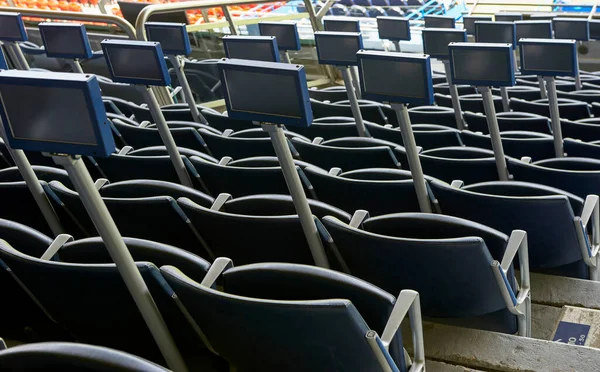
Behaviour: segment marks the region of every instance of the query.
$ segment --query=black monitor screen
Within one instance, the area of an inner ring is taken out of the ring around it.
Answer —
[[[511,76],[510,71],[514,69],[514,66],[510,65],[510,61],[505,50],[489,50],[467,49],[454,49],[452,52],[454,75],[455,79],[460,80],[466,80],[486,82],[491,82],[495,81],[502,82],[511,81]]]
[[[522,21],[520,22],[515,22],[516,30],[516,35],[517,41],[522,38],[552,38],[552,25],[551,21]]]
[[[462,30],[449,29],[441,30],[443,29],[428,30],[426,29],[422,31],[423,41],[424,53],[436,58],[449,58],[449,53],[448,44],[455,42],[466,42],[465,32]]]
[[[556,39],[589,40],[589,25],[587,20],[575,20],[553,19],[553,25],[554,35]]]
[[[276,54],[279,52],[274,50],[272,39],[261,41],[257,40],[253,41],[223,38],[223,42],[227,57],[232,58],[264,61],[271,62],[278,62]]]
[[[141,3],[125,1],[117,1],[124,18],[130,23],[135,26],[138,16],[142,9],[150,5],[154,5],[154,3]],[[148,20],[150,22],[183,23],[188,24],[187,16],[185,11],[179,11],[175,12],[158,14],[151,15]]]
[[[185,54],[186,47],[186,43],[184,39],[183,35],[180,29],[173,27],[162,27],[154,25],[152,27],[148,27],[147,32],[148,40],[159,42],[164,53],[167,54],[172,51],[178,51],[177,55]]]
[[[377,17],[378,30],[380,39],[399,40],[411,40],[410,26],[409,21],[406,19],[398,17]]]
[[[260,34],[263,36],[275,36],[277,41],[278,48],[281,50],[298,50],[298,41],[299,39],[296,27],[294,24],[286,24],[282,23],[278,24],[274,23],[259,23]]]
[[[389,60],[381,59],[361,58],[361,66],[363,74],[365,93],[376,94],[391,96],[417,98],[428,98],[428,93],[426,89],[427,78],[424,74],[423,64],[419,63]]]
[[[439,16],[426,16],[424,17],[425,21],[424,24],[425,28],[454,28],[455,26],[455,20],[453,17]]]
[[[292,76],[267,74],[267,73],[233,70],[224,70],[227,87],[228,97],[232,110],[260,114],[274,115],[298,118],[302,117],[303,113],[303,108],[299,106],[299,102],[297,95],[299,91],[296,78]]]
[[[77,27],[47,26],[45,27],[40,27],[40,31],[43,35],[44,45],[48,54],[51,55],[65,55],[81,56],[79,58],[87,58],[87,50],[85,42],[82,38],[81,29]]]
[[[128,48],[122,45],[117,48],[105,48],[108,53],[106,57],[110,62],[115,78],[122,78],[126,79],[130,78],[162,81],[163,77],[162,70],[153,49]],[[144,60],[144,64],[139,62]]]
[[[464,28],[467,32],[467,34],[472,35],[476,34],[475,33],[475,22],[478,21],[487,21],[491,22],[492,21],[492,17],[482,16],[463,16],[463,22]]]
[[[323,34],[314,36],[318,38],[318,47],[319,59],[325,62],[335,62],[338,64],[342,64],[355,65],[357,62],[356,53],[361,49],[359,37],[353,36],[345,37],[324,35]]]
[[[68,88],[47,87],[6,84],[0,84],[0,94],[3,106],[6,111],[12,135],[15,139],[88,145],[96,145],[98,141],[95,134],[92,120],[85,97],[80,89]]]
[[[19,21],[19,17],[12,15],[6,15],[2,14],[0,17],[0,40],[5,40],[22,41],[21,26]]]
[[[539,44],[530,44],[526,43],[521,45],[522,63],[522,69],[526,70],[545,71],[557,73],[563,72],[569,75],[575,68],[574,63],[575,59],[573,55],[573,44],[549,44],[545,45]]]
[[[360,26],[359,21],[349,20],[324,19],[324,27],[325,31],[340,32],[360,32]]]
[[[515,25],[511,22],[475,22],[475,37],[477,42],[494,43],[500,43],[515,44]]]
[[[590,39],[600,40],[600,21],[598,20],[589,20],[589,25]]]
[[[496,15],[495,13],[495,21],[500,22],[511,22],[518,21],[523,19],[523,15],[519,13],[504,13],[506,14],[501,13],[497,13]]]

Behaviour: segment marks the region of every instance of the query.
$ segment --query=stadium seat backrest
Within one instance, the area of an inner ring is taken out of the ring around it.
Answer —
[[[452,147],[424,151],[420,154],[420,158],[423,170],[425,174],[442,180],[448,182],[458,179],[463,181],[467,184],[494,180],[498,180],[498,175],[494,156],[492,151],[478,148]]]
[[[497,115],[497,119],[500,132],[505,131],[529,131],[547,134],[551,134],[550,122],[547,117],[529,113],[517,112],[499,112]],[[469,130],[485,134],[489,133],[486,117],[480,113],[466,112],[463,114]]]
[[[41,232],[49,236],[53,236],[52,232],[42,214],[25,181],[19,181],[15,182],[0,182],[0,191],[2,206],[0,209],[0,218],[6,219],[21,223]],[[39,181],[43,189],[47,190],[48,184],[44,181]]]
[[[421,106],[408,109],[410,119],[412,124],[435,124],[457,129],[456,122],[453,108],[438,106]]]
[[[551,158],[555,156],[554,143],[552,136],[544,134],[522,131],[506,131],[501,133],[502,142],[505,155],[517,158],[527,156],[531,157],[534,161]],[[465,145],[492,150],[492,143],[489,135],[484,135],[465,130],[461,133],[461,137]]]

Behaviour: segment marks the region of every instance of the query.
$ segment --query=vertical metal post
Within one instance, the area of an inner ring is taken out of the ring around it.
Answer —
[[[237,29],[236,29],[234,21],[232,16],[228,8],[229,7],[225,5],[221,7],[223,8],[222,9],[225,17],[229,25],[231,35],[237,35],[239,34]]]
[[[361,93],[359,75],[357,66],[349,66],[349,69],[353,86],[354,86],[354,90],[357,98],[359,101],[362,97]]]
[[[582,84],[581,80],[580,73],[578,72],[575,78],[576,91],[577,90],[581,90],[582,88]]]
[[[554,77],[544,77],[548,91],[548,97],[549,109],[553,134],[554,142],[555,156],[559,158],[564,156],[563,141],[560,119],[556,88],[555,81]]]
[[[72,67],[74,73],[78,73],[83,74],[84,72],[80,63],[78,59],[73,59],[75,60],[71,60],[70,63]]]
[[[400,41],[398,40],[391,40],[395,48],[396,53],[397,52],[401,52]]]
[[[351,80],[349,69],[348,67],[339,67],[342,74],[351,108],[356,124],[359,136],[366,137],[366,131],[362,117],[359,105]]]
[[[496,113],[490,88],[491,87],[477,87],[482,97],[492,146],[494,153],[499,180],[504,181],[509,180],[507,167],[497,120]]]
[[[542,99],[547,99],[548,96],[547,95],[545,83],[542,77],[540,76],[538,76],[538,82]]]
[[[150,87],[144,86],[139,86],[140,90],[144,97],[153,118],[162,140],[165,145],[167,151],[174,166],[179,179],[182,184],[189,187],[194,187],[188,173],[182,160],[178,149],[175,143],[159,105],[153,92]]]
[[[279,125],[271,124],[262,124],[262,129],[269,134],[276,154],[282,169],[283,174],[299,218],[313,258],[317,266],[325,268],[329,268],[328,260],[324,250],[320,236],[315,223],[314,218],[304,191],[284,133]]]
[[[18,65],[20,70],[29,70],[29,65],[20,47],[17,42],[11,42],[6,44],[5,44],[11,52],[12,55],[15,59]]]
[[[447,82],[449,87],[452,103],[454,111],[457,129],[462,130],[466,127],[462,115],[462,110],[458,93],[456,86],[453,84],[452,80],[449,60],[444,59],[443,62],[445,70]]]
[[[503,111],[506,112],[510,112],[510,101],[507,89],[507,87],[500,87],[501,94],[502,100]]]
[[[116,266],[157,344],[169,367],[175,371],[187,371],[187,368],[161,315],[120,233],[81,159],[68,156],[53,156],[54,161],[65,168],[86,210],[94,224]]]
[[[396,113],[399,122],[400,130],[407,156],[412,177],[414,184],[417,197],[421,212],[428,213],[432,212],[431,206],[428,195],[424,176],[419,157],[408,111],[404,104],[391,104],[392,107]]]
[[[284,63],[286,63],[290,64],[291,62],[291,60],[288,51],[285,50],[280,52],[281,58],[282,59]]]
[[[197,107],[188,81],[184,71],[184,66],[181,62],[178,56],[170,55],[168,57],[174,67],[178,81],[182,89],[185,99],[189,106],[193,118],[195,122],[204,124],[208,123]]]

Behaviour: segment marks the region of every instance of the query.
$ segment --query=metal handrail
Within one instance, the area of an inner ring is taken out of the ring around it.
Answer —
[[[98,14],[91,14],[79,12],[47,10],[9,7],[0,7],[0,12],[4,12],[19,13],[24,16],[46,18],[58,20],[73,20],[80,21],[101,22],[118,26],[130,39],[136,39],[136,33],[134,27],[126,20],[116,15]]]

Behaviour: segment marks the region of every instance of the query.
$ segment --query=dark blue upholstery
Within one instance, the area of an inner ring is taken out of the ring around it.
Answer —
[[[210,207],[214,201],[212,197],[192,188],[178,184],[163,181],[151,180],[132,180],[128,181],[123,181],[104,185],[100,190],[102,197],[123,198],[137,198],[161,196],[169,196],[175,199],[182,197],[186,197],[203,206]]]
[[[423,170],[425,174],[442,180],[448,182],[455,180],[461,180],[468,184],[493,180],[498,180],[498,175],[494,155],[492,151],[478,148],[454,147],[449,147],[424,151],[420,154],[420,158]]]
[[[0,182],[0,192],[2,204],[0,208],[0,218],[6,219],[21,223],[49,236],[54,236],[42,214],[25,181],[20,181],[16,182]],[[45,181],[40,181],[42,188],[46,189],[48,185]]]
[[[43,369],[70,372],[111,372],[115,371],[128,372],[142,371],[153,372],[168,372],[168,370],[158,365],[134,355],[115,350],[97,346],[74,343],[47,342],[17,346],[0,352],[0,369],[20,372]]]
[[[588,103],[589,104],[596,103],[600,102],[600,91],[596,90],[586,89],[587,90],[582,90],[570,92],[557,91],[558,98],[562,98],[575,100]]]
[[[201,128],[200,133],[206,142],[213,156],[220,158],[227,156],[237,159],[255,156],[275,156],[273,146],[269,137],[255,138],[232,137],[224,135],[215,134]]]
[[[578,140],[574,140],[567,137],[563,142],[565,152],[568,156],[573,157],[589,158],[596,159],[600,159],[600,145],[597,143],[590,143],[582,142]]]
[[[467,111],[484,113],[483,101],[480,94],[468,94],[459,96],[459,100],[460,102],[462,111],[465,112]],[[434,94],[435,101],[438,105],[446,107],[452,108],[452,101],[450,95]],[[501,97],[493,95],[493,101],[496,112],[502,112],[503,110]]]
[[[510,99],[512,97],[531,101],[541,99],[541,93],[539,87],[521,86],[515,86],[511,87],[506,87],[506,90]],[[492,88],[492,93],[495,95],[500,96],[502,91],[498,88]]]
[[[146,156],[124,155],[113,154],[107,158],[95,158],[96,161],[104,177],[113,182],[135,179],[153,179],[176,183],[180,182],[174,167],[169,156]],[[187,160],[186,156],[182,156],[183,161]]]
[[[529,264],[532,271],[551,273],[558,272],[563,275],[585,279],[589,278],[587,267],[583,261],[574,222],[575,215],[579,216],[583,207],[583,199],[558,189],[531,183],[498,181],[471,185],[460,189],[435,181],[430,184],[433,194],[439,203],[441,212],[481,223],[508,234],[516,229],[527,230],[529,253]],[[570,268],[562,271],[561,266]]]
[[[399,212],[413,212],[420,211],[412,179],[396,180],[365,180],[346,178],[343,173],[336,176],[314,167],[306,167],[305,174],[313,186],[318,199],[342,209],[350,214],[359,209],[365,209],[376,215]]]
[[[203,331],[216,351],[236,369],[246,371],[323,371],[342,370],[381,371],[372,351],[365,340],[365,336],[369,328],[353,304],[348,300],[335,299],[304,301],[278,301],[244,297],[217,291],[203,286],[188,279],[184,274],[172,267],[161,267],[162,274],[181,300],[194,320]]]
[[[434,93],[437,93],[445,95],[450,95],[450,91],[449,86],[447,82],[443,82],[445,83],[441,83],[435,84],[433,85]],[[475,94],[476,93],[476,88],[472,86],[466,85],[456,85],[457,90],[459,95]]]
[[[500,132],[505,131],[526,131],[537,132],[547,134],[551,134],[550,120],[546,117],[535,114],[519,112],[500,112],[496,115]],[[468,126],[468,129],[474,132],[480,132],[487,135],[489,131],[485,115],[477,113],[465,112],[464,114],[464,118]]]
[[[517,327],[516,317],[509,314],[492,270],[492,260],[502,260],[508,236],[479,224],[454,217],[419,213],[385,215],[366,219],[363,223],[364,230],[352,227],[332,217],[324,217],[323,223],[352,274],[378,286],[391,293],[399,292],[402,288],[418,288],[424,316],[437,317],[436,321],[446,321],[439,318],[462,318],[462,326],[485,329],[515,334]],[[515,288],[514,273],[511,267],[507,275],[511,284]]]
[[[461,146],[462,142],[460,138],[460,133],[458,130],[444,126],[432,124],[412,124],[413,132],[417,146],[419,146],[426,150],[440,147]],[[393,128],[391,125],[383,126],[376,124],[371,124],[365,123],[366,127],[370,134],[375,138],[381,139],[397,143],[403,146],[403,139],[400,131],[398,127]]]
[[[334,116],[340,116],[353,117],[350,105],[346,101],[342,101],[334,103],[327,103],[311,99],[311,105],[314,117],[318,118]],[[360,102],[360,108],[363,119],[374,123],[387,124],[385,115],[381,109],[382,105],[377,103],[372,103]]]
[[[600,121],[596,118],[592,118],[588,119],[583,119],[576,122],[567,120],[561,120],[561,126],[562,130],[563,138],[573,138],[582,140],[588,142],[600,140]]]
[[[549,135],[538,133],[522,131],[506,131],[501,133],[503,148],[505,155],[517,158],[527,156],[531,157],[534,161],[551,158],[555,156],[554,143],[553,137]],[[489,135],[484,135],[468,131],[462,131],[461,137],[465,145],[492,150],[492,143]]]
[[[159,156],[169,156],[166,146],[151,146],[133,150],[127,153],[128,156],[152,157]],[[180,155],[187,157],[195,156],[200,157],[205,160],[210,162],[217,163],[217,159],[203,152],[187,148],[177,147]]]
[[[410,119],[412,124],[434,124],[441,125],[453,128],[457,127],[453,108],[438,106],[421,106],[408,109]]]
[[[588,104],[584,102],[569,99],[559,98],[558,101],[559,110],[561,119],[576,120],[587,118],[591,116],[590,110]],[[531,102],[515,98],[510,98],[510,108],[515,111],[527,112],[549,117],[549,108],[547,99],[542,99]]]
[[[313,122],[310,127],[304,128],[294,128],[294,131],[307,137],[310,138],[320,137],[326,140],[335,138],[356,136],[358,134],[356,124],[353,118],[346,118],[345,122]]]
[[[71,185],[71,182],[66,171],[65,170],[54,167],[32,165],[32,168],[39,180],[49,182],[55,180],[60,182],[66,185]],[[18,168],[16,166],[8,168],[0,170],[0,182],[14,182],[23,181],[23,178]]]
[[[221,131],[229,129],[236,131],[242,130],[255,127],[251,121],[238,120],[229,118],[225,115],[215,113],[207,110],[203,110],[202,113],[203,115],[211,126]]]

